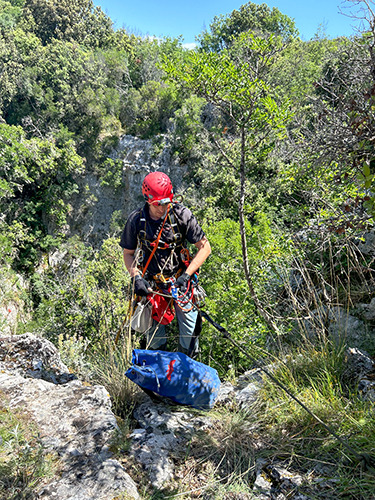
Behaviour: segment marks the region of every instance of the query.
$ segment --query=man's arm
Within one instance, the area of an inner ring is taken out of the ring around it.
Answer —
[[[131,250],[124,248],[123,251],[123,256],[125,265],[131,277],[132,278],[139,274],[139,270],[136,265],[134,257],[135,251],[136,250]]]
[[[211,252],[211,247],[208,238],[204,237],[194,245],[197,247],[198,251],[190,263],[188,267],[185,272],[191,276],[198,270],[208,257]]]
[[[146,296],[153,291],[150,286],[149,282],[144,279],[136,265],[135,258],[134,259],[135,250],[124,249],[123,250],[123,256],[126,267],[131,277],[134,278],[134,290],[136,295],[141,296]]]

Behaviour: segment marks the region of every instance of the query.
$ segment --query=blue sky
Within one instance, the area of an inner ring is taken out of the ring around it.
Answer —
[[[208,28],[215,15],[228,14],[248,2],[231,0],[138,0],[93,0],[95,5],[100,6],[105,13],[113,20],[116,29],[123,27],[139,35],[147,35],[159,37],[166,36],[176,37],[182,34],[184,43],[190,44],[195,42],[195,38],[203,29]],[[339,13],[340,9],[346,13],[355,8],[350,2],[337,0],[287,0],[263,1],[253,0],[256,4],[266,3],[270,8],[276,7],[283,13],[294,19],[302,39],[308,40],[314,36],[320,25],[324,26],[327,36],[332,38],[343,35],[349,36],[355,32],[356,21]]]

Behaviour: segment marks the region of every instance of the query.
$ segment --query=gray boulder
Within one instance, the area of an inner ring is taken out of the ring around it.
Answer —
[[[350,313],[342,307],[337,306],[329,308],[322,307],[311,312],[309,319],[304,321],[304,330],[311,339],[318,338],[326,332],[331,339],[339,344],[344,343],[349,346],[360,349],[367,348],[375,343],[375,337],[373,329],[363,321]]]
[[[59,475],[37,492],[35,498],[67,500],[109,500],[122,493],[126,493],[129,498],[139,498],[136,485],[118,461],[114,459],[109,447],[112,436],[118,427],[111,406],[110,396],[103,386],[86,386],[78,380],[73,380],[67,369],[60,359],[57,351],[52,344],[44,339],[25,334],[19,337],[0,338],[0,390],[4,396],[10,409],[22,409],[37,426],[42,444],[47,452],[55,453],[59,458]]]

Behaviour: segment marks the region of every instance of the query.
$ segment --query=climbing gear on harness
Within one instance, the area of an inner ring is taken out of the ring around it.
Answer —
[[[147,262],[143,268],[142,273],[142,277],[144,276],[147,269],[151,260],[153,257],[158,247],[160,241],[164,226],[168,216],[169,210],[169,205],[165,216],[165,217],[163,221],[162,226],[156,239],[153,243],[153,249],[147,261]]]
[[[152,305],[152,318],[160,324],[165,325],[169,324],[175,317],[175,313],[173,309],[173,302],[171,298],[169,300],[164,296],[160,294],[154,293],[149,299]]]
[[[139,262],[139,268],[142,269],[145,258],[145,250],[150,252],[156,248],[158,250],[170,250],[170,255],[168,259],[173,263],[173,267],[183,264],[188,267],[185,261],[184,252],[185,248],[183,245],[183,237],[179,229],[174,213],[173,206],[170,204],[165,215],[162,226],[158,231],[158,236],[167,222],[172,234],[168,238],[173,240],[168,242],[163,241],[162,236],[157,242],[157,237],[152,240],[148,237],[146,208],[144,206],[140,211],[140,215],[139,222],[141,226],[137,229],[138,237],[138,248],[142,254],[142,258]],[[161,267],[158,261],[158,257],[156,254],[155,258],[161,269]]]
[[[146,176],[143,182],[142,187],[142,193],[146,201],[151,204],[165,205],[172,202],[173,198],[173,188],[172,183],[170,179],[165,173],[161,172],[152,172]]]
[[[174,286],[182,292],[180,293],[186,293],[186,292],[188,289],[191,276],[185,272],[181,274],[176,281]]]
[[[148,290],[150,287],[150,283],[142,277],[140,275],[136,275],[134,279],[134,288],[135,294],[142,297],[146,297],[151,292]]]
[[[204,305],[205,299],[207,295],[204,289],[199,283],[195,283],[193,287],[193,301],[196,306],[201,307]]]
[[[136,308],[131,318],[131,328],[135,331],[139,333],[145,333],[151,328],[153,320],[152,313],[153,304],[148,298],[144,297],[137,304]]]

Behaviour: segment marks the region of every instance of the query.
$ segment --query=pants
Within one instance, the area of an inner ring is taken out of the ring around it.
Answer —
[[[199,339],[196,339],[196,343],[192,342],[193,337],[198,315],[198,311],[194,308],[186,313],[175,303],[175,310],[179,328],[179,351],[189,355],[196,351],[198,347],[197,343]],[[163,350],[166,349],[167,340],[166,331],[166,325],[160,325],[154,320],[151,328],[146,334],[146,348],[153,350],[159,349]]]

